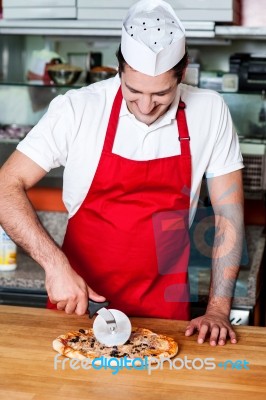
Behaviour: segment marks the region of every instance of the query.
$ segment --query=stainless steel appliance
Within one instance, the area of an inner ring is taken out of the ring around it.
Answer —
[[[266,54],[237,53],[234,53],[230,58],[230,73],[236,73],[239,77],[239,90],[260,91],[266,88]]]

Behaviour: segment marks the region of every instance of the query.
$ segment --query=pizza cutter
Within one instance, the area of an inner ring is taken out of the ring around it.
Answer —
[[[129,318],[122,312],[118,310],[114,309],[107,309],[109,303],[108,301],[102,302],[96,302],[89,299],[88,309],[89,313],[89,317],[92,318],[97,312],[98,316],[94,319],[93,327],[94,335],[99,342],[108,347],[122,345],[129,339],[131,332],[131,324]]]

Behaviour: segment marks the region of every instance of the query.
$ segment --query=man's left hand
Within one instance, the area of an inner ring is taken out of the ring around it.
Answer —
[[[236,334],[233,329],[227,316],[222,314],[218,315],[213,312],[206,312],[206,314],[202,316],[196,318],[190,321],[189,325],[186,327],[185,336],[191,336],[195,331],[199,331],[197,342],[200,344],[204,343],[210,333],[210,340],[209,338],[210,345],[215,346],[218,344],[221,345],[225,345],[227,337],[228,335],[232,344],[237,343]]]

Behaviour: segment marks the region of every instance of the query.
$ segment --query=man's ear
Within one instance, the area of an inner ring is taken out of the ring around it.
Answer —
[[[184,69],[183,69],[181,81],[182,82],[185,76],[187,69],[188,65],[188,63]]]
[[[180,82],[182,82],[185,77],[186,72],[189,64],[189,56],[187,56],[186,63],[186,64],[182,72],[182,77]]]

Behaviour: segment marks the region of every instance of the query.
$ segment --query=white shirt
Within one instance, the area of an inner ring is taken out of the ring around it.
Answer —
[[[192,222],[197,204],[202,178],[205,172],[207,178],[222,175],[243,168],[243,162],[236,133],[234,129],[229,111],[221,96],[213,91],[180,84],[177,89],[176,98],[167,112],[150,126],[138,121],[128,110],[124,99],[122,103],[117,130],[112,153],[134,160],[147,160],[166,157],[180,154],[180,146],[178,138],[178,131],[175,118],[180,97],[187,104],[185,109],[190,138],[190,143],[192,159],[192,177],[190,223]],[[113,101],[120,84],[120,80],[118,76],[80,89],[69,90],[65,95],[60,95],[51,102],[47,112],[38,123],[18,145],[17,149],[26,155],[48,172],[55,167],[64,166],[63,187],[63,200],[70,217],[76,213],[89,190],[100,158]]]

